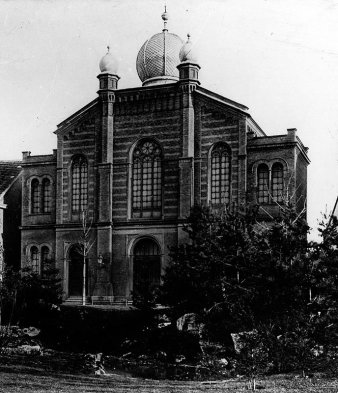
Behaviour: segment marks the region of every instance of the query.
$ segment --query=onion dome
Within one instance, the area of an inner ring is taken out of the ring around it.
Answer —
[[[110,48],[108,45],[107,48],[108,50],[106,55],[102,57],[100,61],[99,66],[101,73],[106,73],[113,74],[117,75],[118,71],[118,59],[110,53]]]
[[[187,41],[182,47],[179,53],[180,62],[186,62],[198,64],[198,57],[195,49],[191,41],[190,40],[190,34],[187,34],[188,39]]]
[[[179,53],[183,43],[182,39],[176,34],[169,33],[166,26],[168,18],[168,14],[166,11],[161,15],[164,22],[164,28],[162,32],[154,35],[145,42],[139,51],[136,62],[137,72],[142,82],[143,86],[158,84],[170,83],[178,81],[178,72],[177,67],[180,62]]]

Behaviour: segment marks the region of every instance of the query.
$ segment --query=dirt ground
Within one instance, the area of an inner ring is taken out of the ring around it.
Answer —
[[[56,393],[107,392],[122,393],[135,392],[139,393],[150,392],[154,393],[161,392],[175,393],[206,392],[222,393],[227,392],[248,392],[248,382],[242,379],[221,381],[190,382],[172,381],[164,380],[160,381],[129,377],[124,375],[114,374],[99,376],[47,371],[43,368],[20,365],[0,365],[0,392],[9,393],[19,392],[24,393],[38,393],[45,392]],[[299,392],[318,392],[323,393],[338,392],[338,380],[315,377],[311,379],[304,379],[294,375],[279,375],[269,377],[257,382],[259,390],[266,393]]]

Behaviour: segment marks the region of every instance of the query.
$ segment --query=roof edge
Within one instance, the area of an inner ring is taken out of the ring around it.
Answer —
[[[59,129],[63,128],[66,124],[67,125],[76,118],[78,117],[89,109],[93,107],[97,103],[99,98],[97,96],[96,98],[80,109],[64,120],[61,123],[57,124],[57,130],[53,132],[56,133],[54,134],[58,133]]]
[[[231,106],[248,114],[247,112],[249,109],[248,107],[244,105],[220,95],[200,86],[197,86],[196,91],[201,94],[217,100],[221,102]]]
[[[5,195],[7,192],[13,185],[22,174],[22,168],[19,173],[15,176],[14,177],[10,184],[9,184],[5,190],[1,192],[0,197],[6,196]]]

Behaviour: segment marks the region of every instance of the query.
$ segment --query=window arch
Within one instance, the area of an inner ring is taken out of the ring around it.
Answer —
[[[271,192],[273,200],[274,201],[279,202],[279,203],[283,201],[284,176],[283,173],[283,165],[280,163],[274,163],[272,167],[271,184]]]
[[[260,164],[257,169],[257,197],[258,203],[265,204],[269,203],[269,169],[267,165],[265,164]]]
[[[48,178],[44,178],[42,182],[42,212],[45,213],[50,213],[51,209],[51,182]]]
[[[133,152],[132,161],[132,208],[134,217],[160,217],[162,206],[162,152],[160,147],[155,141],[149,140],[142,140],[136,147]]]
[[[39,180],[37,179],[33,179],[31,182],[31,212],[32,214],[36,214],[39,213],[40,209],[40,189]]]
[[[88,167],[87,160],[82,156],[78,156],[73,159],[72,164],[71,170],[72,188],[72,212],[78,213],[82,211],[87,209],[88,189]]]
[[[35,273],[39,273],[39,252],[38,247],[34,246],[33,245],[30,249],[30,264],[33,272]]]
[[[50,250],[48,246],[42,246],[41,249],[41,274],[44,275],[47,265],[50,261]]]
[[[212,149],[210,159],[210,169],[211,191],[211,204],[228,204],[230,201],[231,172],[231,151],[229,147],[224,143],[217,143]]]

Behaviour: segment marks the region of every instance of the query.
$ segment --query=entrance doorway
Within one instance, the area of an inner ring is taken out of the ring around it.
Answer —
[[[69,259],[68,282],[68,296],[82,296],[83,286],[83,257],[79,251],[77,246],[73,245],[69,251]],[[86,263],[86,293],[87,295],[88,269],[88,263]]]
[[[160,284],[161,272],[161,256],[159,247],[155,241],[151,239],[141,239],[136,244],[134,248],[133,269],[133,289],[134,295],[146,295],[153,289]]]

